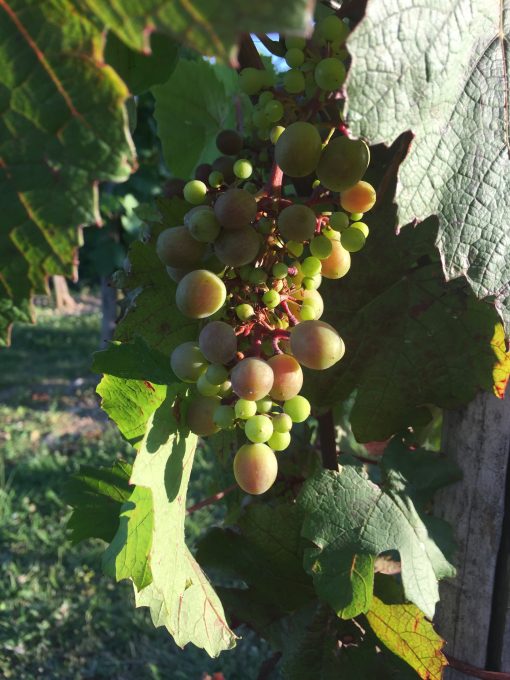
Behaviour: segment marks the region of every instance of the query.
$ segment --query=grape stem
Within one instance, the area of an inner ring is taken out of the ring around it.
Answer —
[[[195,504],[189,507],[186,511],[187,515],[189,515],[206,506],[214,503],[222,499],[227,495],[239,487],[235,484],[234,484],[219,492],[202,500]]]
[[[281,306],[287,315],[290,323],[294,326],[298,324],[299,323],[297,318],[293,315],[290,309],[286,300],[282,300],[280,303]]]
[[[283,176],[283,172],[276,162],[274,162],[272,168],[271,173],[266,186],[266,194],[270,195],[273,194],[280,198]]]

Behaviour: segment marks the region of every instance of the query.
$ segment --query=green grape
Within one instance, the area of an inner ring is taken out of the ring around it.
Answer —
[[[235,180],[235,176],[233,172],[233,168],[234,160],[227,156],[221,156],[215,160],[212,164],[213,171],[217,171],[221,173],[225,182],[222,183],[229,184]]]
[[[290,68],[299,68],[303,63],[305,59],[305,56],[303,51],[297,48],[290,48],[284,56],[285,60]]]
[[[296,257],[300,257],[302,254],[304,250],[304,248],[303,244],[292,240],[291,240],[286,243],[286,245],[287,249],[292,256]]]
[[[311,256],[306,258],[302,261],[301,266],[302,271],[305,276],[312,277],[316,275],[321,273],[321,267],[322,269],[321,261],[317,257]]]
[[[200,242],[207,243],[212,243],[219,235],[221,227],[214,213],[213,209],[208,206],[204,206],[204,209],[195,212],[190,218],[187,225],[191,235],[195,239]]]
[[[199,337],[199,346],[201,351],[207,360],[213,363],[222,364],[227,364],[235,357],[237,350],[237,337],[233,328],[228,324],[222,321],[215,320],[208,323],[201,331]]]
[[[263,234],[270,234],[273,230],[274,226],[274,222],[271,218],[265,217],[261,217],[257,223],[257,227],[259,232]]]
[[[291,436],[289,432],[285,432],[281,433],[277,432],[273,432],[272,436],[268,439],[267,444],[275,451],[282,451],[288,448],[290,444],[291,440]]]
[[[244,444],[237,452],[234,458],[233,467],[235,479],[240,488],[247,493],[254,495],[259,495],[266,492],[273,484],[276,478],[278,470],[278,465],[276,457],[273,451],[266,444]]]
[[[255,415],[246,420],[244,431],[248,439],[254,443],[264,443],[270,438],[273,432],[273,426],[270,418],[265,415]]]
[[[345,80],[346,72],[344,64],[338,59],[334,57],[328,57],[320,61],[315,68],[314,74],[315,82],[319,88],[328,92],[338,90]]]
[[[225,382],[228,378],[228,369],[222,364],[216,363],[212,363],[207,369],[205,376],[208,381],[213,385],[220,385]]]
[[[251,194],[255,194],[258,192],[259,188],[254,182],[246,182],[243,184],[243,188]]]
[[[310,240],[314,236],[316,224],[316,216],[312,209],[307,206],[299,204],[293,204],[283,209],[279,215],[277,220],[278,228],[282,236],[288,241],[302,242]]]
[[[312,307],[315,313],[314,320],[319,319],[322,315],[324,311],[324,303],[321,295],[317,290],[311,289],[313,290],[303,290],[300,296],[302,303],[303,307]],[[301,313],[301,320],[309,320],[304,318]]]
[[[264,284],[267,280],[268,276],[267,272],[261,268],[253,268],[250,274],[249,278],[249,282],[255,285],[260,285]]]
[[[301,37],[293,36],[285,38],[285,43],[287,50],[295,48],[303,50],[306,46],[306,39]]]
[[[250,161],[246,159],[239,159],[234,163],[233,170],[235,175],[240,179],[248,179],[252,175],[253,171],[253,167]]]
[[[239,277],[244,281],[249,281],[250,275],[252,272],[254,268],[252,265],[248,264],[244,265],[239,268]]]
[[[350,254],[341,244],[339,240],[331,240],[333,250],[330,256],[324,260],[322,260],[322,275],[328,279],[339,279],[346,275],[350,268],[351,264],[351,259]]]
[[[242,69],[239,75],[239,86],[242,92],[250,96],[258,93],[262,88],[264,84],[264,71],[251,67],[247,67]]]
[[[328,226],[324,228],[323,227],[322,234],[331,240],[335,241],[339,241],[340,237],[338,232],[330,227]]]
[[[344,191],[358,182],[364,174],[370,162],[370,152],[366,143],[361,140],[352,140],[344,136],[332,138],[324,149],[317,167],[317,174],[323,185],[332,191]],[[349,210],[342,204],[343,208],[349,213],[359,209]]]
[[[340,43],[344,43],[349,33],[349,28],[341,19],[334,15],[329,15],[320,21],[317,25],[315,30],[321,37],[330,42]]]
[[[264,398],[256,402],[257,412],[262,414],[266,414],[270,412],[272,410],[273,406],[273,402],[271,398]],[[254,402],[249,402],[252,403]]]
[[[207,363],[205,358],[198,345],[193,341],[188,341],[177,346],[172,352],[170,361],[171,367],[176,376],[182,381],[192,383],[197,381],[207,367]]]
[[[221,262],[227,266],[238,267],[253,262],[256,258],[260,249],[261,243],[258,233],[250,226],[232,231],[223,231],[214,243],[214,247],[216,255]]]
[[[202,373],[199,377],[196,384],[197,390],[201,395],[206,396],[214,396],[218,394],[219,390],[219,384],[213,384],[207,380],[206,374]]]
[[[216,170],[213,170],[210,174],[208,179],[209,185],[213,188],[218,188],[222,186],[224,182],[224,178],[222,173]]]
[[[273,123],[279,121],[283,117],[284,113],[284,108],[280,101],[276,100],[272,100],[265,105],[264,110],[265,115],[268,121]]]
[[[259,95],[258,102],[259,105],[262,106],[266,104],[273,99],[274,99],[274,95],[273,92],[269,91],[264,91]]]
[[[264,110],[256,109],[252,115],[252,121],[255,127],[259,128],[267,126],[269,122],[269,120]]]
[[[207,192],[207,188],[206,184],[202,181],[198,180],[191,180],[184,185],[183,193],[185,200],[194,205],[198,205],[204,202]]]
[[[354,185],[342,192],[340,196],[340,202],[345,211],[352,212],[368,212],[374,205],[376,201],[376,193],[374,187],[366,181],[359,181]]]
[[[256,402],[247,400],[242,398],[238,399],[234,406],[235,410],[235,414],[237,418],[245,420],[255,415],[257,411],[257,406]]]
[[[207,163],[202,163],[196,167],[195,172],[195,179],[202,181],[205,185],[208,181],[208,177],[212,170],[212,166]]]
[[[270,131],[270,141],[274,144],[276,144],[281,135],[284,131],[285,129],[286,128],[280,125],[273,127]]]
[[[366,241],[366,237],[362,230],[350,227],[341,233],[341,243],[344,248],[351,253],[359,252],[364,246]]]
[[[293,328],[290,337],[290,348],[297,361],[307,368],[322,370],[329,368],[343,357],[345,350],[344,343],[335,329],[324,321],[303,321]]]
[[[327,258],[331,253],[333,248],[330,240],[326,236],[320,235],[313,238],[310,242],[310,251],[312,255],[322,260]]]
[[[285,413],[281,413],[274,416],[272,420],[274,432],[281,433],[285,433],[289,432],[292,428],[293,423],[291,417]]]
[[[221,398],[225,398],[230,396],[234,393],[233,392],[230,380],[226,380],[225,382],[220,385],[220,388],[218,394]]]
[[[311,407],[309,402],[304,396],[298,395],[286,401],[283,406],[284,413],[291,417],[293,423],[300,423],[305,421],[309,416],[311,412]],[[308,323],[315,323],[313,322],[305,322]]]
[[[274,87],[275,83],[275,79],[274,75],[272,71],[265,70],[261,73],[263,73],[263,87],[267,87],[268,88]]]
[[[297,94],[303,92],[305,88],[305,79],[304,74],[300,71],[296,69],[291,69],[283,74],[283,85],[285,90],[290,94]]]
[[[225,285],[221,279],[210,271],[203,269],[191,271],[178,284],[175,296],[177,306],[181,313],[190,318],[197,319],[205,318],[217,312],[225,303],[227,291]]]
[[[243,147],[243,137],[235,130],[226,129],[221,131],[216,138],[216,145],[220,153],[231,156],[235,156],[240,153]]]
[[[214,207],[214,211],[219,222],[225,229],[232,230],[244,228],[254,220],[257,212],[257,203],[255,198],[248,192],[240,188],[232,188],[221,194],[216,201]]]
[[[329,219],[329,224],[334,230],[341,231],[345,229],[349,226],[349,219],[346,213],[341,211],[332,213]]]
[[[245,321],[249,319],[255,315],[254,307],[247,303],[243,303],[236,306],[235,311],[237,316],[241,321]]]
[[[322,278],[321,273],[312,277],[304,277],[302,281],[302,286],[305,290],[309,291],[311,290],[315,290],[319,288],[322,282]]]
[[[214,414],[220,403],[219,397],[215,396],[208,396],[198,395],[189,402],[186,413],[186,423],[189,429],[194,433],[200,436],[209,436],[220,430],[214,420]]]
[[[262,300],[268,309],[273,309],[277,307],[280,303],[280,296],[278,292],[274,289],[270,289],[262,296]]]
[[[215,409],[213,416],[213,420],[216,425],[221,429],[226,429],[232,427],[234,423],[235,419],[235,412],[233,407],[226,405],[220,405]]]
[[[312,305],[305,305],[303,304],[300,311],[300,317],[301,321],[315,320],[316,318],[315,311]]]
[[[284,401],[290,399],[299,393],[303,384],[303,372],[298,362],[293,356],[286,354],[277,354],[272,357],[267,362],[273,371],[274,377],[273,385],[270,392],[270,396],[277,401]]]
[[[357,221],[352,223],[350,228],[354,229],[358,229],[364,234],[365,238],[367,238],[369,234],[369,229],[368,225],[360,221]]]
[[[350,214],[350,218],[353,222],[357,222],[361,221],[364,215],[364,213],[360,212],[354,212]]]
[[[274,379],[273,371],[267,362],[261,359],[250,357],[242,360],[231,370],[231,381],[234,392],[241,398],[250,400],[257,401],[268,395],[272,387]]]
[[[292,177],[304,177],[315,171],[322,153],[322,141],[319,133],[313,124],[301,120],[288,125],[276,142],[275,149],[275,160],[284,173]]]
[[[278,262],[273,265],[272,270],[272,276],[278,279],[282,279],[286,277],[288,273],[288,266],[282,262]]]
[[[156,244],[156,251],[158,256],[162,263],[169,267],[183,269],[192,268],[199,263],[205,252],[206,245],[193,238],[186,226],[179,226],[163,230],[159,235]]]

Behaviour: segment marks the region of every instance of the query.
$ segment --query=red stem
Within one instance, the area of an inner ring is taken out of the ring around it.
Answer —
[[[219,492],[189,507],[186,512],[188,516],[189,515],[206,506],[216,502],[220,500],[233,491],[239,487],[235,484]]]
[[[465,662],[459,660],[452,656],[445,654],[449,664],[453,668],[462,672],[467,675],[484,680],[510,680],[510,673],[493,671],[489,671],[475,667]]]
[[[280,303],[285,312],[286,313],[291,324],[292,325],[294,326],[298,324],[298,320],[297,319],[292,313],[290,309],[286,300],[285,300]]]

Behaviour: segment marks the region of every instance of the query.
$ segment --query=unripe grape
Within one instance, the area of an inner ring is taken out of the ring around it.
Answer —
[[[252,175],[253,171],[253,167],[250,161],[246,159],[239,159],[234,163],[233,170],[235,175],[240,179],[248,179]]]
[[[215,252],[219,260],[228,266],[237,267],[253,262],[256,258],[260,249],[261,244],[259,236],[255,230],[250,226],[232,231],[223,231],[214,243]]]
[[[290,48],[286,53],[284,57],[289,67],[293,68],[297,68],[301,66],[305,60],[305,56],[303,51],[297,48]]]
[[[299,204],[293,204],[283,209],[279,215],[277,220],[278,228],[282,236],[288,241],[302,242],[310,240],[314,236],[316,224],[316,216],[312,209],[307,206]]]
[[[207,369],[205,376],[208,381],[213,385],[220,385],[225,382],[228,378],[228,369],[224,365],[217,363],[212,363]]]
[[[212,384],[207,378],[205,373],[202,373],[199,377],[196,384],[197,390],[201,395],[206,396],[214,396],[218,394],[219,390],[219,385]]]
[[[212,170],[212,166],[208,163],[199,164],[195,170],[195,179],[199,180],[205,184],[207,183],[209,175]]]
[[[335,212],[330,215],[329,220],[329,224],[334,230],[341,231],[349,226],[349,219],[346,213],[339,211],[340,212]]]
[[[274,432],[281,433],[285,433],[289,432],[292,428],[293,423],[291,417],[285,413],[274,415],[272,420]]]
[[[361,231],[364,235],[366,239],[367,238],[369,234],[369,230],[368,225],[360,221],[357,221],[352,223],[350,228],[357,229]]]
[[[262,106],[266,104],[273,99],[274,99],[274,95],[273,92],[269,91],[265,91],[259,94],[258,103],[261,107]]]
[[[282,133],[284,132],[285,128],[285,127],[280,125],[272,128],[270,132],[270,141],[274,144],[276,144]]]
[[[166,266],[166,270],[169,276],[173,281],[178,283],[182,278],[192,270],[191,268],[183,269]]]
[[[273,406],[273,402],[271,398],[264,398],[256,402],[257,412],[262,414],[266,414],[270,412],[272,410]],[[252,403],[254,402],[249,402]]]
[[[279,262],[278,262],[273,265],[272,270],[272,276],[278,279],[282,279],[286,277],[288,273],[288,267],[285,263]]]
[[[158,256],[162,263],[168,266],[181,269],[187,268],[191,268],[198,264],[205,252],[206,246],[193,238],[185,226],[179,226],[163,230],[159,235],[156,244],[156,251]]]
[[[312,290],[316,290],[320,285],[323,277],[319,274],[312,277],[304,277],[302,283],[303,288],[308,291]]]
[[[242,69],[239,75],[239,86],[242,92],[250,96],[258,93],[264,84],[264,75],[263,71],[252,67],[247,67]]]
[[[280,301],[280,295],[275,289],[271,289],[262,295],[262,300],[268,309],[273,309],[279,305]]]
[[[267,491],[273,484],[276,478],[278,470],[278,465],[276,457],[273,451],[266,444],[244,444],[238,451],[235,456],[233,466],[235,479],[243,491],[250,494],[259,495]]]
[[[315,320],[319,319],[322,315],[324,310],[324,303],[321,294],[316,290],[304,290],[301,297],[304,306],[310,306],[314,309],[315,315]]]
[[[232,188],[221,194],[216,201],[214,207],[214,211],[219,222],[225,229],[232,230],[243,228],[250,224],[255,218],[257,210],[257,204],[255,198],[248,192],[243,189],[237,188]]]
[[[216,136],[216,145],[220,153],[229,156],[235,156],[240,153],[243,147],[243,138],[237,131],[228,129],[227,130],[223,130]]]
[[[213,170],[221,173],[224,179],[224,183],[229,184],[235,180],[235,176],[233,172],[233,168],[234,160],[226,156],[221,156],[215,160],[212,164]]]
[[[322,260],[327,258],[331,253],[333,248],[330,240],[326,236],[320,235],[313,238],[310,242],[310,250],[312,255]]]
[[[222,307],[226,299],[226,289],[225,285],[221,279],[210,271],[204,269],[200,269],[191,272],[184,277],[178,284],[176,292],[176,304],[179,310],[187,317],[197,319],[205,318],[212,315]]]
[[[311,407],[309,401],[304,397],[300,395],[297,395],[284,403],[283,408],[285,413],[291,417],[293,423],[297,423],[304,422],[309,416],[311,412]],[[308,323],[315,323],[313,322],[305,322]]]
[[[327,91],[334,91],[339,89],[345,80],[346,72],[344,64],[338,59],[334,57],[322,59],[317,65],[314,72],[314,78],[317,85],[320,89]]]
[[[316,257],[311,256],[306,258],[302,261],[301,266],[302,271],[305,276],[312,277],[316,275],[321,273],[321,261]]]
[[[297,395],[301,390],[303,383],[303,372],[298,362],[293,356],[285,354],[278,354],[268,359],[268,363],[273,371],[274,377],[273,385],[270,392],[270,396],[275,400],[280,401],[285,401]]]
[[[273,432],[272,436],[267,441],[268,445],[275,451],[282,451],[288,448],[290,444],[291,440],[291,436],[289,432]]]
[[[341,245],[340,241],[332,240],[332,252],[330,256],[324,260],[322,260],[322,274],[325,278],[332,279],[339,279],[346,275],[350,268],[351,264],[351,260],[350,253]]]
[[[255,415],[257,410],[257,406],[255,402],[240,398],[235,404],[234,408],[236,417],[245,420]]]
[[[265,105],[264,110],[265,115],[268,121],[273,123],[279,121],[283,117],[284,113],[284,108],[280,101],[276,100],[272,100]]]
[[[210,174],[208,179],[209,185],[213,188],[219,188],[224,182],[224,178],[222,173],[217,170],[213,170]]]
[[[328,41],[341,44],[345,41],[349,33],[349,28],[341,19],[334,15],[330,15],[320,21],[317,25],[315,31],[323,38]]]
[[[352,140],[344,136],[332,138],[324,149],[317,166],[317,175],[324,186],[332,191],[343,191],[356,184],[364,174],[370,162],[370,152],[366,143],[361,140]],[[342,204],[343,208],[349,212],[353,212]]]
[[[268,277],[267,273],[264,269],[260,268],[252,268],[248,279],[250,283],[257,285],[261,285],[266,282]]]
[[[172,352],[170,361],[171,367],[176,376],[182,381],[191,383],[196,382],[204,371],[206,370],[207,364],[206,360],[198,345],[193,341],[188,341],[177,346]]]
[[[258,401],[268,395],[272,387],[274,379],[273,371],[267,362],[257,358],[250,357],[242,360],[231,370],[231,381],[234,392],[241,398],[254,401]]]
[[[364,213],[360,212],[354,212],[350,214],[350,219],[354,222],[359,222],[362,220]]]
[[[366,238],[362,230],[350,227],[343,231],[341,235],[341,243],[344,248],[351,253],[354,253],[359,251],[365,246]]]
[[[186,414],[186,423],[189,429],[194,433],[200,436],[209,436],[220,430],[214,420],[214,414],[221,402],[218,396],[206,396],[198,395],[189,402]]]
[[[237,337],[233,328],[228,324],[222,321],[210,321],[201,331],[199,337],[199,346],[201,351],[208,361],[219,364],[227,364],[235,357],[237,350]]]
[[[292,256],[296,257],[300,257],[302,254],[304,250],[304,248],[303,244],[292,240],[291,240],[286,243],[286,245],[287,249]]]
[[[275,160],[283,172],[291,177],[305,177],[316,170],[322,151],[322,141],[320,135],[315,126],[307,122],[300,121],[290,124],[280,136],[275,146]]]
[[[237,316],[241,321],[245,321],[254,316],[255,314],[254,308],[250,304],[246,303],[241,304],[236,306],[235,311]]]
[[[342,192],[340,196],[340,202],[345,211],[352,212],[367,212],[374,206],[376,199],[376,192],[372,185],[364,181],[361,181]]]
[[[302,305],[301,309],[300,310],[300,320],[302,321],[315,320],[316,318],[315,311],[311,305]]]
[[[204,206],[204,209],[195,212],[190,217],[187,223],[188,228],[193,238],[200,242],[207,243],[211,243],[218,237],[221,228],[212,208],[208,206]]]
[[[247,438],[254,443],[262,443],[267,441],[273,433],[273,426],[270,418],[265,415],[255,415],[246,420],[244,431]]]
[[[221,398],[225,398],[230,396],[234,393],[233,392],[230,380],[226,380],[225,382],[220,385],[220,388],[218,394]]]
[[[234,423],[235,419],[235,415],[234,408],[230,406],[226,405],[219,405],[214,412],[213,417],[214,422],[219,428],[224,429],[230,428]]]
[[[287,50],[295,48],[300,49],[304,49],[306,45],[306,39],[301,37],[295,36],[290,36],[285,38],[285,43]]]
[[[304,74],[300,71],[296,69],[291,69],[283,74],[283,85],[286,91],[290,94],[297,94],[304,91],[305,87],[305,79]]]
[[[290,348],[297,361],[306,367],[317,370],[327,369],[341,359],[345,351],[344,343],[335,329],[330,325],[321,321],[303,321],[292,329],[290,340]]]
[[[207,188],[206,184],[202,181],[198,180],[191,180],[184,185],[183,193],[185,200],[194,205],[198,205],[204,202],[207,192]]]

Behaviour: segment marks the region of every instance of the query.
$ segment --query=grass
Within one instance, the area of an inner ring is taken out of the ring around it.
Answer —
[[[100,411],[95,393],[96,378],[89,372],[90,356],[98,347],[99,312],[89,308],[79,315],[59,315],[49,310],[41,310],[37,326],[20,326],[14,330],[12,348],[0,352],[0,677],[27,680],[42,678],[53,680],[100,679],[126,680],[141,679],[200,680],[206,673],[222,672],[226,680],[252,680],[269,651],[247,631],[236,631],[244,637],[236,649],[213,660],[196,648],[178,649],[165,631],[153,627],[146,609],[134,609],[131,585],[114,583],[100,572],[100,557],[105,544],[91,541],[71,547],[66,528],[69,511],[60,495],[66,479],[83,464],[110,465],[117,456],[131,460],[134,453]],[[198,454],[190,492],[190,503],[210,494],[208,482],[209,466],[205,457]],[[194,513],[190,533],[195,537],[215,519],[209,507]]]

